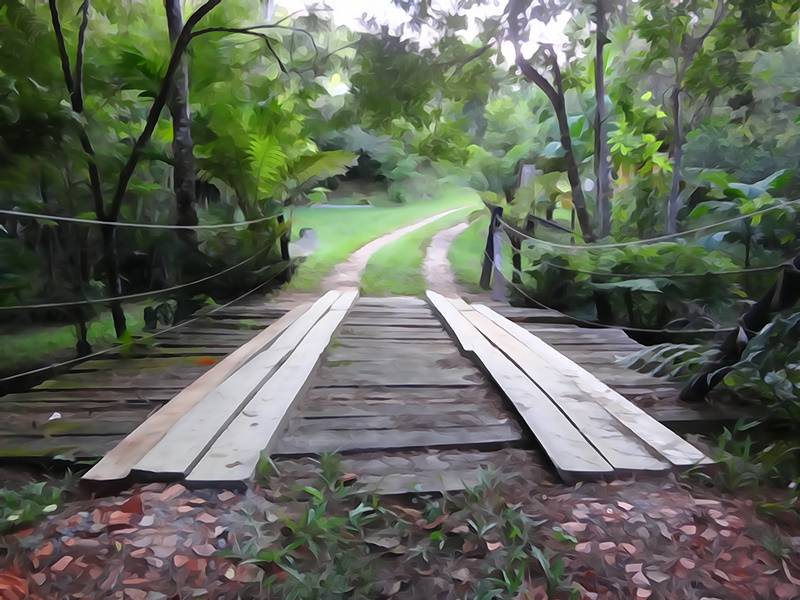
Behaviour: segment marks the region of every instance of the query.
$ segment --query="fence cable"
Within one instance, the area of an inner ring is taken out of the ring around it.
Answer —
[[[588,320],[573,316],[551,307],[532,297],[513,281],[508,279],[499,267],[495,266],[492,271],[501,277],[506,283],[510,285],[518,292],[541,309],[549,310],[557,313],[573,321],[596,328],[613,329],[642,333],[692,334],[729,333],[737,328],[718,329],[714,328],[692,329],[676,329],[631,327],[618,325],[608,324]],[[512,270],[522,275],[522,272],[512,266]],[[490,258],[492,258],[484,249],[484,255]]]
[[[160,295],[196,285],[223,275],[236,269],[252,261],[271,248],[265,247],[246,259],[236,264],[215,273],[190,282],[160,289],[117,296],[71,301],[45,303],[22,305],[0,306],[0,311],[26,310],[58,308],[62,307],[109,303],[109,302],[127,300]]]
[[[207,312],[157,332],[137,338],[134,343],[140,343],[185,326],[189,324],[205,318],[219,311],[224,309],[254,293],[275,279],[282,271],[278,271],[270,277],[253,288],[230,301],[222,305],[216,307]],[[123,344],[114,345],[102,350],[80,357],[34,369],[2,378],[0,378],[0,383],[4,383],[12,380],[17,379],[37,373],[66,366],[77,363],[83,362],[96,357],[127,346],[130,344]]]
[[[0,209],[0,214],[13,216],[56,221],[119,227],[127,227],[149,229],[178,230],[205,230],[231,228],[256,224],[277,218],[283,214],[282,212],[254,219],[230,223],[197,225],[175,225],[144,223],[137,223],[113,221],[105,221],[97,219],[89,219],[37,213],[5,209]]]
[[[789,201],[748,214],[739,216],[680,232],[626,242],[581,245],[575,244],[565,244],[549,241],[534,237],[522,231],[499,217],[497,219],[501,226],[507,230],[512,231],[516,236],[521,237],[534,243],[563,249],[584,250],[622,248],[632,246],[643,245],[670,240],[735,222],[752,218],[776,210],[784,208],[791,204],[800,203],[799,199]]]
[[[723,271],[709,271],[702,273],[652,273],[648,274],[630,273],[618,273],[607,271],[594,271],[574,268],[569,266],[559,265],[546,260],[541,260],[540,263],[547,266],[564,271],[603,277],[613,277],[625,279],[652,278],[672,279],[677,278],[695,278],[709,276],[733,275],[760,272],[769,272],[781,269],[787,265],[786,263],[762,267],[754,267]]]

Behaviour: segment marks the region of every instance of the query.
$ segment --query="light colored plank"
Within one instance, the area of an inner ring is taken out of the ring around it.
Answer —
[[[261,351],[309,308],[310,304],[303,304],[288,312],[248,342],[230,354],[184,389],[156,413],[134,430],[109,452],[82,477],[85,481],[108,482],[123,479],[128,476],[133,465],[149,451],[179,419],[204,397],[255,355]]]
[[[505,356],[488,342],[447,298],[428,290],[427,295],[431,303],[455,336],[464,351],[473,354],[519,412],[528,427],[544,449],[562,478],[572,480],[586,476],[600,476],[613,474],[613,468],[543,392],[517,367]],[[457,306],[467,306],[462,302],[454,301]]]
[[[662,458],[598,404],[593,401],[592,396],[582,390],[577,381],[560,370],[560,363],[542,358],[483,314],[469,308],[461,312],[492,344],[500,350],[536,383],[615,469],[630,471],[662,471],[671,468],[671,463]]]
[[[186,478],[187,482],[196,485],[216,484],[237,485],[251,478],[261,454],[269,451],[295,400],[303,391],[323,352],[330,342],[334,333],[347,314],[349,304],[346,309],[330,310],[312,329],[292,353],[286,361],[258,391],[202,457]],[[346,292],[351,304],[356,300],[357,295]]]
[[[332,291],[327,293],[318,300],[303,314],[288,326],[269,348],[255,357],[230,377],[221,383],[178,420],[154,447],[134,465],[133,471],[159,477],[184,475],[189,472],[223,430],[236,416],[242,408],[323,316],[339,296],[339,292]]]
[[[485,306],[474,304],[474,309],[487,317],[528,347],[534,353],[560,370],[566,377],[573,378],[577,386],[604,408],[622,424],[639,437],[654,450],[676,466],[688,466],[713,462],[700,451],[630,402],[621,395],[575,363],[525,329],[508,320]]]

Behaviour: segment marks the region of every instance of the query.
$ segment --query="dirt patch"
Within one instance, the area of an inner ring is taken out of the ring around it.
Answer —
[[[463,292],[457,282],[448,258],[448,251],[453,242],[470,224],[464,222],[439,232],[433,236],[427,250],[423,265],[424,277],[428,288],[447,296],[460,296]]]

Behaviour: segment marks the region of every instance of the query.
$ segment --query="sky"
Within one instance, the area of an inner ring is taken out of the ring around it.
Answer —
[[[362,16],[373,17],[381,24],[386,24],[393,28],[409,21],[410,17],[406,12],[395,6],[391,0],[327,0],[326,4],[332,9],[335,23],[339,25],[344,25],[353,30],[364,31],[364,26],[360,23]],[[523,45],[523,54],[528,55],[534,50],[537,42],[553,43],[558,47],[564,40],[564,28],[570,16],[564,14],[564,17],[546,26],[536,22],[532,25],[531,41]],[[505,5],[505,0],[489,0],[485,6],[477,6],[464,11],[469,18],[470,26],[466,32],[466,37],[473,37],[477,32],[476,20],[501,14]],[[309,6],[322,4],[319,0],[273,0],[277,6],[285,9],[290,12],[301,10]],[[503,42],[502,52],[508,62],[514,62],[514,52],[509,42]],[[453,3],[448,0],[434,0],[434,6],[441,9],[453,7]],[[404,36],[420,36],[419,41],[424,45],[427,37],[424,30],[420,35],[409,29]]]

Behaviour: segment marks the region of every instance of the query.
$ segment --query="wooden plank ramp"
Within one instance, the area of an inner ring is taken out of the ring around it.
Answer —
[[[330,291],[312,304],[305,304],[293,309],[220,364],[218,373],[210,372],[190,386],[146,421],[105,456],[83,479],[89,484],[119,479],[130,473],[131,477],[142,479],[172,479],[184,477],[201,465],[199,472],[209,476],[203,483],[240,484],[251,476],[262,450],[269,445],[272,434],[263,425],[255,429],[253,421],[247,421],[247,428],[242,430],[242,424],[258,409],[271,411],[271,423],[278,428],[294,397],[288,391],[299,392],[334,331],[358,296],[357,290]],[[229,450],[222,460],[214,461],[220,456],[219,449],[229,440],[228,429],[236,431],[237,445]]]
[[[95,359],[75,364],[72,368],[27,391],[0,396],[0,410],[9,426],[0,428],[0,461],[51,461],[97,460],[196,379],[212,369],[229,354],[235,351],[296,306],[313,301],[318,295],[282,293],[279,300],[267,296],[253,295],[221,310],[215,306],[199,311],[192,319],[173,332],[159,333],[144,345],[105,352]],[[201,335],[190,335],[193,331],[210,329],[216,332],[214,337],[222,343],[207,344]],[[188,335],[177,338],[178,331]]]
[[[428,299],[448,325],[464,351],[471,354],[503,391],[522,416],[563,478],[571,480],[592,472],[574,468],[567,462],[580,455],[595,463],[596,457],[587,451],[587,446],[595,451],[614,473],[637,471],[658,471],[710,462],[702,453],[578,365],[531,333],[485,306],[470,306],[459,298],[450,299],[429,291]],[[526,393],[523,385],[533,385],[537,391]],[[608,469],[604,471],[599,464],[594,473],[607,475]]]

